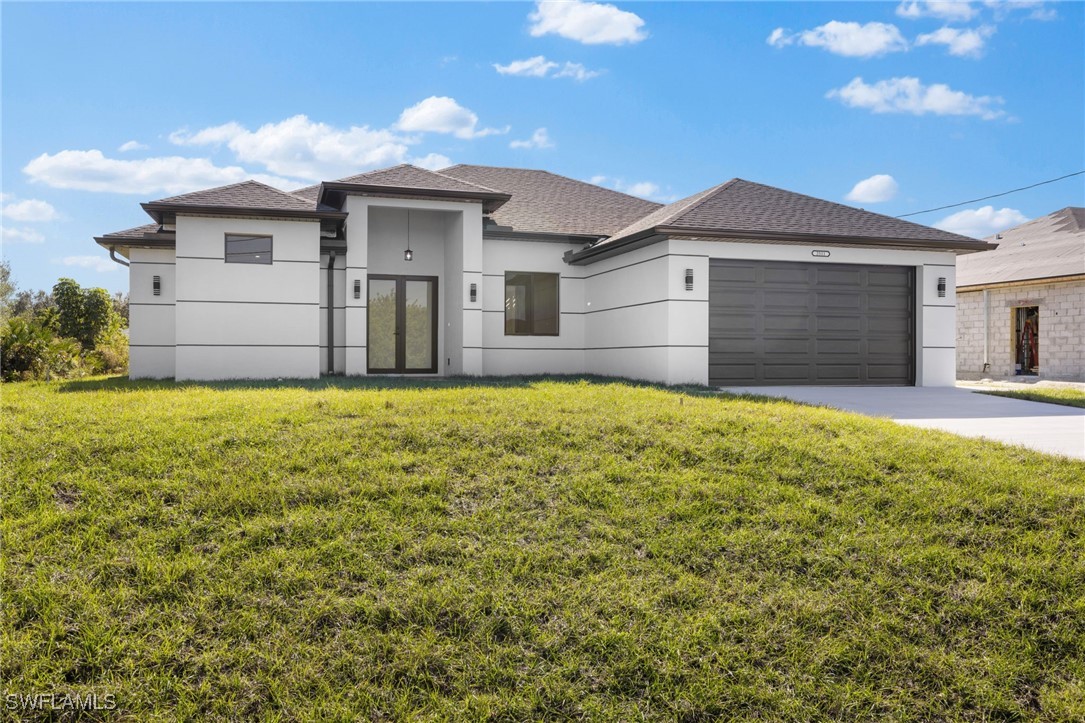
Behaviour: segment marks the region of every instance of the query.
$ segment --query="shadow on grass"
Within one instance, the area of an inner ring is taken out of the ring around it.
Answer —
[[[225,391],[244,390],[302,389],[316,391],[327,389],[360,390],[409,389],[524,388],[547,382],[566,384],[619,385],[640,388],[649,388],[676,393],[706,396],[718,395],[713,388],[694,384],[670,386],[657,383],[596,375],[523,375],[525,376],[481,377],[458,376],[442,377],[347,376],[325,376],[318,379],[246,380],[210,381],[130,380],[126,377],[110,377],[62,381],[57,385],[60,393],[103,392],[125,392],[155,390],[209,389]]]

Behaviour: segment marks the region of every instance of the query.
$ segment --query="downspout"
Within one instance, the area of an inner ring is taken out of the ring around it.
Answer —
[[[983,357],[983,366],[982,373],[988,372],[990,368],[989,357],[989,293],[987,289],[983,289],[983,299],[984,314],[983,335],[984,352]]]
[[[327,373],[332,376],[335,372],[334,360],[334,266],[336,255],[334,250],[329,251],[327,291],[327,323],[328,355]]]
[[[130,267],[130,263],[123,260],[117,257],[115,251],[116,247],[111,245],[109,248],[109,253],[111,260],[117,263],[126,267]]]

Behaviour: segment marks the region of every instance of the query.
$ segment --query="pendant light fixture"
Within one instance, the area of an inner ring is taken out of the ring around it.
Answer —
[[[406,244],[406,248],[404,252],[404,260],[408,262],[413,261],[413,252],[410,247],[410,211],[408,208],[407,213],[407,223]]]

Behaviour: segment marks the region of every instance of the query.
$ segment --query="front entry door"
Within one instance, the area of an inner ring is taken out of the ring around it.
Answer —
[[[437,373],[437,332],[438,326],[437,277],[368,275],[367,342],[368,372],[372,374],[391,373]]]

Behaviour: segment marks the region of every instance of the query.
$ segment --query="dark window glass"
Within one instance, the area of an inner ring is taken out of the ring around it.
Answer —
[[[505,272],[505,335],[558,335],[560,314],[559,299],[559,275],[553,273]]]
[[[241,235],[236,234],[225,234],[225,261],[231,263],[272,264],[272,237],[268,236]]]

